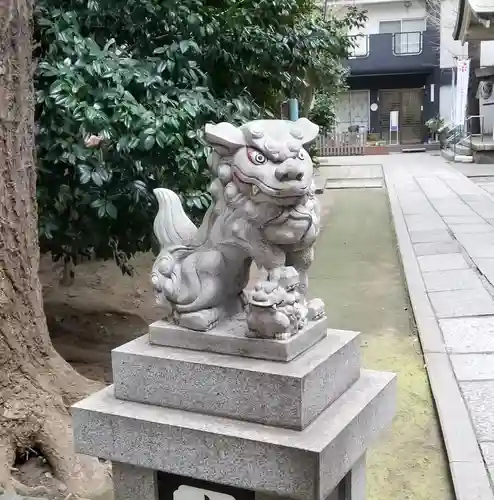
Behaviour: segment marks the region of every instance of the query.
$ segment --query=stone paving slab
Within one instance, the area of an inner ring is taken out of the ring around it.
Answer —
[[[367,188],[380,188],[384,187],[384,181],[381,179],[327,179],[324,186],[325,189],[344,189]]]
[[[483,217],[489,217],[494,218],[494,202],[490,201],[470,201],[466,200],[468,205],[477,213]]]
[[[428,292],[433,292],[455,290],[462,290],[476,288],[482,288],[482,282],[476,273],[471,269],[461,269],[459,270],[450,270],[426,272],[423,273],[423,278],[425,286]]]
[[[446,226],[440,218],[435,220],[433,217],[426,215],[418,214],[420,215],[411,215],[406,217],[407,224],[409,231],[427,231],[442,230],[446,230]]]
[[[485,276],[492,285],[494,285],[494,258],[480,258],[476,257],[473,259],[475,264],[478,268],[481,273]]]
[[[450,356],[454,371],[456,376],[459,381],[482,381],[492,379],[494,380],[494,354],[480,353],[482,354],[455,354]]]
[[[494,301],[492,297],[484,288],[480,289],[456,290],[437,292],[433,292],[429,293],[429,297],[438,318],[462,317],[494,314]]]
[[[465,223],[461,224],[450,224],[449,227],[453,232],[454,234],[459,233],[467,234],[476,233],[490,233],[494,234],[494,228],[491,224],[485,223],[478,223],[474,224],[470,223]]]
[[[412,246],[417,256],[430,255],[434,255],[456,253],[460,252],[461,248],[458,242],[453,241],[449,242],[436,242],[420,243],[416,243]]]
[[[460,382],[460,386],[474,425],[479,442],[492,440],[494,433],[494,380],[488,380],[486,381],[478,381]]]
[[[471,215],[467,216],[447,216],[443,217],[444,222],[449,225],[454,224],[477,224],[481,223],[485,220],[484,219],[478,215]]]
[[[436,211],[442,216],[467,216],[471,217],[476,215],[475,211],[473,210],[460,200],[451,202],[449,201],[433,201],[433,205]]]
[[[469,269],[469,266],[461,253],[455,253],[451,254],[431,255],[417,257],[421,271],[424,272],[454,270],[462,270]]]
[[[449,232],[445,230],[427,230],[423,231],[411,231],[410,236],[412,243],[420,243],[443,242],[452,242],[453,238]]]
[[[452,353],[494,353],[494,317],[488,317],[445,319],[439,321],[440,326],[443,334],[447,350]]]
[[[360,165],[329,165],[321,163],[318,169],[320,173],[328,179],[378,179],[383,177],[383,174],[381,165],[362,164]]]

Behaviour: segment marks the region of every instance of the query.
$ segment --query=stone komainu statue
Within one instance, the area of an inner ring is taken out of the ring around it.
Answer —
[[[205,136],[213,151],[209,159],[213,180],[210,186],[213,201],[199,229],[192,223],[185,213],[177,194],[167,189],[154,190],[160,207],[154,223],[154,231],[162,249],[153,266],[152,281],[158,302],[166,306],[168,319],[181,326],[198,331],[207,331],[222,321],[244,313],[252,336],[272,338],[286,338],[304,327],[307,321],[325,315],[320,301],[309,303],[307,299],[307,271],[313,260],[313,246],[320,229],[320,211],[313,180],[313,163],[303,145],[313,141],[318,133],[318,127],[303,117],[296,122],[281,120],[259,120],[237,127],[228,123],[206,124]],[[267,279],[258,283],[250,297],[245,292],[252,261],[267,271]]]

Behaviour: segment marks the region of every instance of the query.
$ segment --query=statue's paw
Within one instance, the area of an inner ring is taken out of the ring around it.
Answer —
[[[185,328],[198,331],[209,331],[218,325],[220,318],[220,314],[218,308],[212,308],[210,309],[206,309],[189,313],[183,313],[178,315],[176,320],[179,325]]]

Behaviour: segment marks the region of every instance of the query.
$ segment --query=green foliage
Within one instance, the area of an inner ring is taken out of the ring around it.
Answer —
[[[428,120],[427,120],[425,124],[431,134],[433,135],[437,134],[444,125],[445,124],[444,119],[439,116],[437,116]]]
[[[335,122],[336,118],[334,106],[336,98],[336,95],[325,92],[320,92],[316,94],[314,103],[309,113],[309,119],[318,125],[319,125],[321,133],[326,133],[331,130]]]
[[[227,102],[213,97],[204,83],[204,76],[196,65],[190,64],[182,70],[187,73],[189,89],[163,79],[165,61],[162,56],[150,57],[143,61],[134,59],[128,51],[111,40],[103,47],[81,35],[75,13],[56,12],[37,19],[45,29],[44,34],[53,38],[38,68],[37,79],[39,183],[38,196],[40,211],[40,242],[44,251],[51,251],[55,258],[94,254],[103,258],[114,257],[125,271],[129,254],[151,248],[151,223],[155,214],[154,199],[151,194],[155,187],[166,186],[182,194],[185,204],[192,212],[203,211],[209,204],[205,163],[207,149],[202,139],[202,127],[207,121],[226,120],[240,123],[256,114],[258,108],[245,98],[240,97]],[[90,136],[101,139],[101,143],[95,147],[85,145]]]
[[[115,258],[124,271],[129,271],[126,258],[135,252],[150,250],[152,223],[155,211],[152,189],[163,185],[178,192],[193,216],[202,213],[211,200],[205,190],[208,180],[205,158],[208,151],[201,135],[206,122],[224,120],[239,123],[261,116],[269,116],[286,97],[302,94],[309,84],[333,89],[341,86],[345,72],[340,60],[347,55],[351,42],[346,35],[348,28],[361,22],[361,15],[352,10],[341,20],[331,17],[323,21],[316,13],[311,0],[201,0],[73,0],[69,3],[58,0],[40,0],[35,7],[36,35],[40,45],[36,78],[37,100],[40,232],[41,248],[59,258],[77,260],[77,255],[95,255],[102,258]]]

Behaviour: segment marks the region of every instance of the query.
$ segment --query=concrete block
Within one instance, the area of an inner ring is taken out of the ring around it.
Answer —
[[[451,254],[433,255],[419,256],[417,259],[422,272],[435,271],[469,269],[469,265],[464,258],[461,253]]]
[[[483,287],[482,283],[477,273],[471,269],[462,269],[458,270],[452,270],[429,272],[425,272],[422,274],[425,286],[428,292],[432,292],[452,290],[479,288]]]
[[[73,407],[73,425],[77,452],[143,467],[258,491],[262,491],[301,500],[325,500],[379,435],[380,431],[390,423],[395,413],[396,380],[393,374],[364,371],[358,381],[329,407],[309,426],[302,431],[271,427],[260,424],[117,400],[113,395],[113,387],[109,387],[91,396]]]
[[[357,380],[360,373],[359,334],[329,329],[327,337],[289,363],[285,363],[150,345],[146,335],[112,351],[113,378],[116,398],[125,400],[222,416],[295,429],[303,429]]]
[[[441,242],[419,243],[415,243],[413,246],[416,255],[419,256],[445,254],[460,253],[461,247],[455,240],[450,242]]]
[[[450,357],[456,376],[459,381],[473,381],[494,380],[494,354],[452,354]]]
[[[286,340],[275,340],[245,337],[247,326],[244,317],[239,316],[222,323],[208,332],[198,332],[172,324],[166,321],[156,321],[149,326],[149,340],[150,344],[224,354],[279,361],[289,361],[301,354],[326,336],[327,324],[327,318],[312,322],[300,332]]]
[[[460,382],[460,387],[467,406],[469,410],[476,433],[479,441],[494,441],[494,380],[486,381]]]
[[[455,353],[471,353],[494,352],[494,318],[490,317],[479,317],[477,318],[466,318],[444,319],[439,321],[440,325],[448,352]]]
[[[127,464],[118,462],[112,462],[112,477],[114,485],[114,500],[159,500],[157,475],[156,471]]]
[[[489,293],[485,289],[477,288],[476,289],[435,292],[429,293],[429,298],[438,318],[444,318],[483,315],[494,314],[494,301]]]

